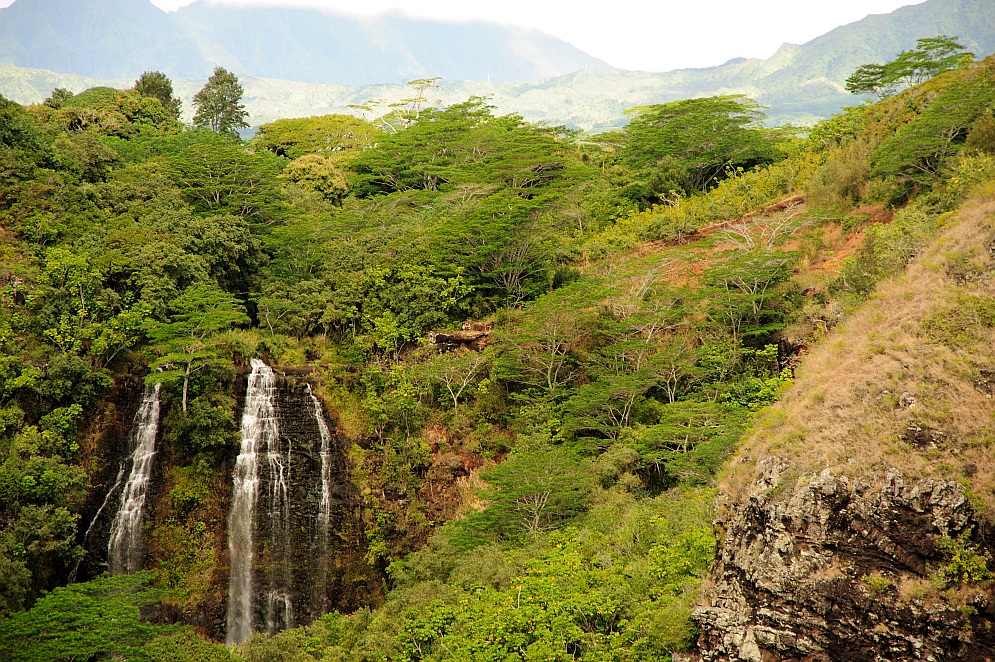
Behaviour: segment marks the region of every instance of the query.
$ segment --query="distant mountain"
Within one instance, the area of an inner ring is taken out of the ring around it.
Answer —
[[[210,76],[209,64],[199,55],[200,45],[175,18],[145,0],[16,0],[12,5],[0,11],[0,61],[27,67],[106,78],[136,77],[146,70],[157,69],[178,77],[195,78]]]
[[[955,35],[979,57],[995,52],[995,0],[930,0],[883,15],[876,15],[838,28],[801,46],[785,44],[770,59],[735,59],[717,67],[656,73],[589,68],[529,82],[504,82],[496,75],[489,80],[446,79],[433,97],[445,104],[465,100],[469,95],[488,96],[501,113],[519,113],[527,119],[595,131],[625,124],[625,108],[689,97],[736,93],[750,94],[766,107],[773,123],[812,123],[862,99],[846,93],[843,81],[859,64],[890,61],[900,50],[913,48],[917,38],[940,34]],[[280,19],[282,11],[221,8],[198,3],[177,14],[187,35],[199,43],[229,44],[216,54],[238,74],[246,89],[245,101],[254,126],[278,118],[351,111],[347,106],[375,98],[398,100],[409,94],[403,85],[353,85],[292,82],[283,79],[316,80],[322,68],[335,66],[336,58],[306,57],[317,34],[293,27],[296,13]],[[132,85],[135,74],[114,74],[112,82],[0,65],[0,94],[22,102],[41,102],[56,85],[78,91],[97,84]],[[282,53],[271,63],[256,60],[254,43],[264,39],[259,35],[251,37],[248,25],[205,35],[206,25],[215,25],[215,19],[198,18],[214,12],[232,12],[234,17],[244,11],[246,16],[267,16]],[[203,84],[206,73],[193,80],[173,80],[190,117],[192,96]],[[4,11],[0,11],[0,62],[9,46],[3,28]],[[407,19],[382,19],[378,26],[413,24]],[[265,70],[264,78],[254,78],[246,74],[254,68]],[[440,75],[436,69],[402,76]],[[436,29],[458,31],[456,25],[436,25]],[[439,62],[455,56],[438,50]],[[436,39],[434,32],[425,32],[424,41]],[[315,24],[327,17],[313,13]],[[137,0],[114,0],[132,6]],[[17,0],[12,9],[30,0]],[[55,5],[66,0],[44,0]],[[77,5],[95,0],[75,0]]]
[[[512,81],[546,78],[586,68],[609,69],[607,64],[558,39],[535,30],[479,22],[451,23],[399,17],[358,18],[301,8],[242,7],[222,5],[200,0],[174,13],[166,13],[145,0],[16,0],[10,7],[0,10],[0,61],[26,67],[100,78],[135,78],[145,70],[156,69],[176,78],[206,78],[218,64],[240,75],[284,79],[303,82],[356,84],[391,83],[418,77],[439,76],[449,79]]]

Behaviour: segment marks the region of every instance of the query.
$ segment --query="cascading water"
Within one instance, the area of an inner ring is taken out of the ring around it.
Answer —
[[[290,588],[293,583],[293,571],[291,565],[292,550],[290,502],[290,484],[292,460],[291,439],[287,437],[286,457],[281,453],[279,433],[266,437],[267,482],[268,486],[264,505],[268,513],[268,539],[263,540],[263,551],[270,560],[265,575],[266,585],[264,609],[265,628],[268,634],[274,634],[280,630],[294,626],[294,614]]]
[[[269,439],[277,437],[278,431],[274,401],[275,379],[273,371],[260,360],[251,360],[252,371],[249,376],[241,427],[242,441],[234,472],[232,505],[229,523],[230,576],[226,641],[229,645],[246,641],[253,633],[253,535],[255,512],[259,483],[257,460],[258,449],[269,445]]]
[[[226,639],[229,645],[244,642],[258,629],[272,634],[302,622],[307,624],[333,607],[342,587],[336,573],[342,558],[341,550],[335,551],[332,533],[342,495],[349,489],[335,479],[342,464],[323,406],[309,385],[286,375],[279,376],[261,360],[254,359],[243,404],[241,449],[235,465],[229,527],[230,573]]]
[[[308,385],[306,390],[311,400],[314,416],[318,426],[320,439],[321,481],[321,493],[318,516],[318,539],[323,552],[327,552],[330,521],[332,473],[331,433],[323,415],[321,403]]]
[[[241,425],[242,442],[234,473],[232,505],[229,522],[230,576],[226,640],[228,644],[241,643],[250,637],[258,621],[271,633],[294,625],[294,612],[290,589],[293,578],[290,563],[290,472],[291,451],[289,441],[286,456],[281,452],[276,393],[276,379],[272,369],[261,360],[252,359]],[[257,543],[265,562],[256,574],[253,570]],[[261,599],[259,620],[255,619],[257,590]]]
[[[108,567],[112,575],[134,573],[142,568],[142,528],[146,499],[155,453],[155,442],[159,425],[161,383],[145,387],[142,403],[135,417],[132,432],[135,448],[131,457],[131,471],[122,493],[121,504],[112,523],[108,547]]]
[[[121,462],[115,481],[107,493],[101,505],[92,519],[84,535],[81,545],[85,553],[87,547],[87,542],[102,513],[110,502],[117,489],[123,480],[126,466],[126,462]],[[68,580],[70,584],[75,583],[82,558],[81,556],[75,563],[70,573]]]

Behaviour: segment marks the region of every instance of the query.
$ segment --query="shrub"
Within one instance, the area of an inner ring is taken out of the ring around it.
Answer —
[[[873,573],[871,574],[866,574],[861,577],[861,581],[872,591],[878,593],[884,592],[892,586],[892,582],[888,579],[879,573]]]
[[[971,543],[969,534],[965,532],[956,538],[937,536],[936,541],[938,548],[950,558],[949,562],[939,570],[948,583],[972,583],[988,581],[995,579],[995,574],[988,567],[989,556],[985,553],[980,551]]]
[[[978,117],[972,125],[967,137],[965,145],[966,150],[972,152],[980,152],[995,155],[995,111],[991,110]]]
[[[842,146],[830,148],[825,162],[815,174],[808,188],[810,204],[814,207],[848,206],[856,202],[862,197],[870,175],[870,165],[868,160],[871,152],[871,145],[865,140],[854,140]]]

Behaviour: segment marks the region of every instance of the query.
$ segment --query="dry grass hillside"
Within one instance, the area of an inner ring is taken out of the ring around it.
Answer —
[[[779,402],[760,413],[721,483],[730,504],[742,503],[760,461],[773,456],[787,460],[797,477],[829,468],[835,473],[877,482],[892,468],[912,477],[956,480],[965,486],[982,519],[995,522],[995,259],[995,182],[987,182],[945,219],[936,240],[899,276],[883,281],[865,304],[819,343],[797,371],[795,381]]]

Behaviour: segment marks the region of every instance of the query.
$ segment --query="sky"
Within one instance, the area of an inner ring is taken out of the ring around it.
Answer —
[[[410,16],[454,20],[480,19],[535,28],[562,39],[613,66],[626,69],[655,71],[719,65],[735,57],[770,57],[783,42],[800,44],[840,26],[872,14],[888,13],[901,6],[917,4],[923,0],[690,0],[507,0],[484,2],[477,0],[209,0],[226,4],[255,4],[320,7],[334,12],[378,14],[398,8]],[[151,0],[157,6],[169,12],[194,0]],[[0,7],[10,5],[13,0],[0,0]]]

